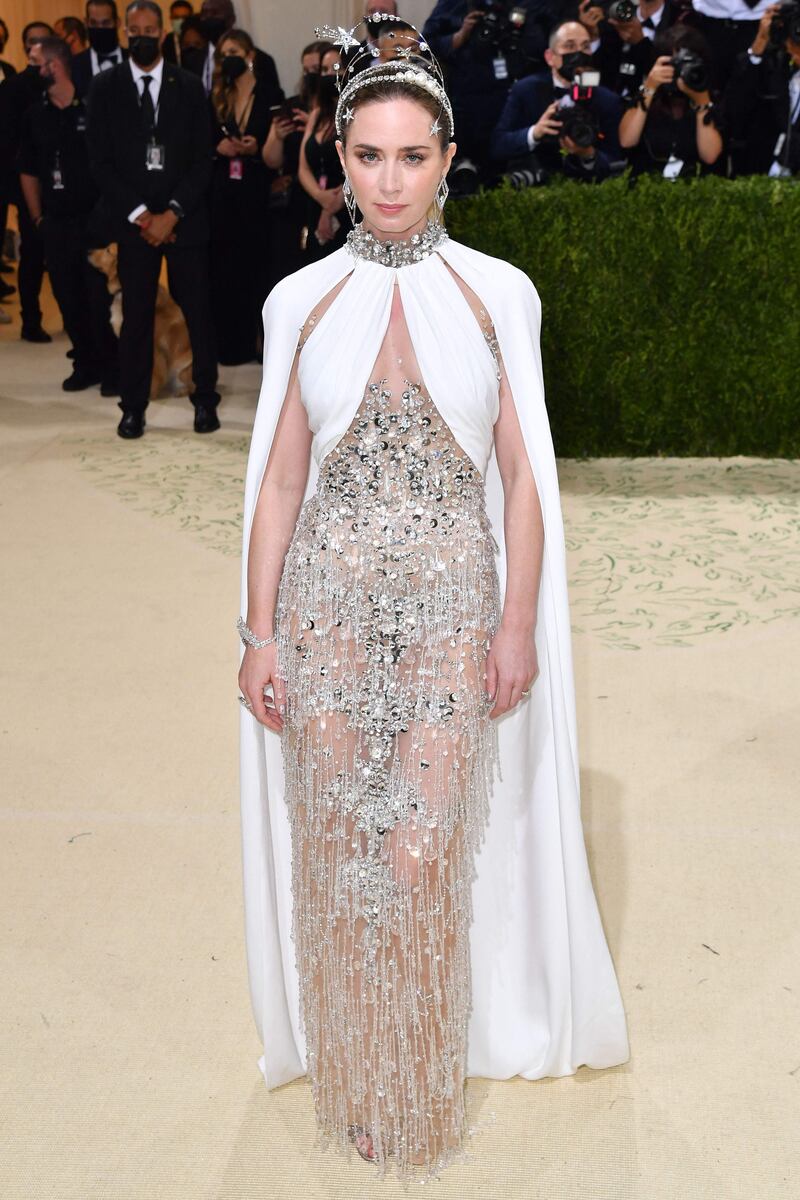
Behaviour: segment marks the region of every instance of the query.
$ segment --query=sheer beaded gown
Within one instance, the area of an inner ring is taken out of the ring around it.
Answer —
[[[497,745],[484,678],[486,654],[500,617],[499,585],[481,475],[435,407],[420,376],[396,281],[389,325],[363,395],[348,429],[320,464],[316,490],[303,504],[284,564],[277,602],[278,670],[286,682],[287,701],[282,746],[292,844],[293,937],[300,984],[300,1021],[305,1033],[319,1144],[350,1145],[354,1125],[371,1133],[380,1175],[392,1168],[402,1180],[427,1178],[461,1155],[468,1131],[464,1093],[470,992],[469,936],[473,855],[485,823]],[[476,316],[475,337],[484,336],[499,382],[501,369],[495,331],[477,296],[455,276]],[[300,331],[296,352],[299,357],[347,277],[319,303]]]

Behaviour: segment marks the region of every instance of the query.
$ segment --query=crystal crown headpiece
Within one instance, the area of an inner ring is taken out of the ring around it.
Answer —
[[[340,62],[334,64],[339,95],[335,116],[336,135],[341,136],[344,125],[353,119],[354,113],[348,102],[359,88],[378,79],[398,80],[407,82],[430,92],[439,102],[439,112],[430,127],[430,135],[435,136],[440,132],[442,115],[446,116],[450,139],[455,131],[451,105],[445,89],[443,73],[427,42],[411,23],[390,13],[372,13],[364,16],[349,30],[341,26],[324,25],[314,28],[317,38],[329,40],[348,56],[344,65]],[[353,33],[361,24],[379,26],[399,21],[402,27],[398,31],[384,30],[383,35],[394,40],[399,36],[416,35],[413,45],[396,45],[393,49],[393,57],[360,69],[365,58],[379,58],[385,51],[366,42],[362,45]],[[356,54],[348,55],[353,48],[357,48]]]

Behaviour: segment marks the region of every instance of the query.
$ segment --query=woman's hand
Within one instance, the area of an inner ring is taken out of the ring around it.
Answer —
[[[285,684],[277,672],[277,652],[275,642],[268,646],[257,649],[248,645],[245,650],[238,678],[239,690],[252,704],[250,711],[255,718],[266,727],[281,734],[283,727],[283,716],[286,710]],[[272,685],[274,700],[264,696],[263,690],[268,684]]]
[[[649,88],[656,89],[663,84],[672,82],[675,72],[674,68],[671,64],[671,56],[667,55],[661,55],[656,60],[645,80],[645,85]]]
[[[238,148],[237,153],[242,156],[252,156],[258,154],[258,146],[257,139],[252,135],[245,135],[240,138],[234,139],[234,143]]]
[[[295,126],[293,121],[289,118],[275,118],[270,127],[270,131],[275,137],[281,141],[285,140],[288,135],[294,131]]]
[[[323,210],[320,214],[315,231],[315,235],[317,240],[320,245],[324,245],[334,237],[334,232],[332,222],[332,214]]]
[[[344,198],[342,184],[337,187],[328,189],[322,189],[320,203],[322,209],[329,214],[333,214],[339,211],[344,205]]]
[[[240,152],[236,147],[235,140],[225,136],[216,146],[216,152],[221,155],[227,157],[236,157]]]
[[[523,697],[521,692],[529,690],[539,673],[538,660],[533,631],[504,627],[502,621],[491,643],[486,662],[486,693],[495,703],[488,716],[495,718],[515,707]]]

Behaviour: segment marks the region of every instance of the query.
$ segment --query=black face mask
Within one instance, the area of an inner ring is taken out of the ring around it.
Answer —
[[[158,37],[145,35],[130,36],[128,46],[130,55],[136,65],[142,67],[147,67],[153,64],[158,58],[160,49],[160,41]]]
[[[335,75],[320,75],[316,91],[317,97],[323,101],[332,99],[337,93]]]
[[[592,66],[594,61],[592,55],[586,53],[581,51],[577,51],[562,55],[562,66],[557,69],[557,73],[570,82],[574,81],[577,70],[582,67],[588,67]]]
[[[246,73],[248,69],[248,65],[246,60],[239,56],[233,55],[225,55],[221,62],[221,73],[226,82],[231,83]]]
[[[211,43],[216,44],[227,28],[227,22],[221,18],[205,18],[200,22],[205,35]]]
[[[98,55],[106,55],[112,53],[119,45],[117,32],[116,28],[97,28],[89,27],[87,31],[90,45]]]
[[[186,50],[181,50],[181,65],[185,71],[190,71],[194,75],[200,75],[202,78],[203,68],[206,64],[207,52],[198,46],[187,46]]]

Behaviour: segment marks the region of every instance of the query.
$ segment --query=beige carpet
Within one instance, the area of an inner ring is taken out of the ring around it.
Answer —
[[[68,369],[63,334],[45,348],[19,342],[16,309],[14,326],[0,326],[0,488],[2,553],[2,1008],[0,1195],[6,1200],[236,1200],[395,1197],[404,1193],[392,1179],[379,1186],[368,1163],[310,1150],[314,1132],[310,1091],[304,1079],[269,1093],[257,1069],[258,1046],[247,994],[241,899],[237,744],[239,528],[243,473],[258,379],[257,367],[224,371],[220,432],[195,436],[187,399],[151,403],[145,438],[129,443],[116,437],[117,402],[59,390]],[[560,464],[569,546],[585,829],[594,879],[629,1018],[632,1060],[622,1067],[541,1082],[470,1080],[470,1108],[498,1119],[473,1141],[473,1162],[452,1167],[422,1192],[437,1197],[521,1197],[539,1200],[795,1200],[800,1193],[797,1135],[800,1100],[797,771],[800,623],[800,466],[738,458],[725,460],[613,460]]]

